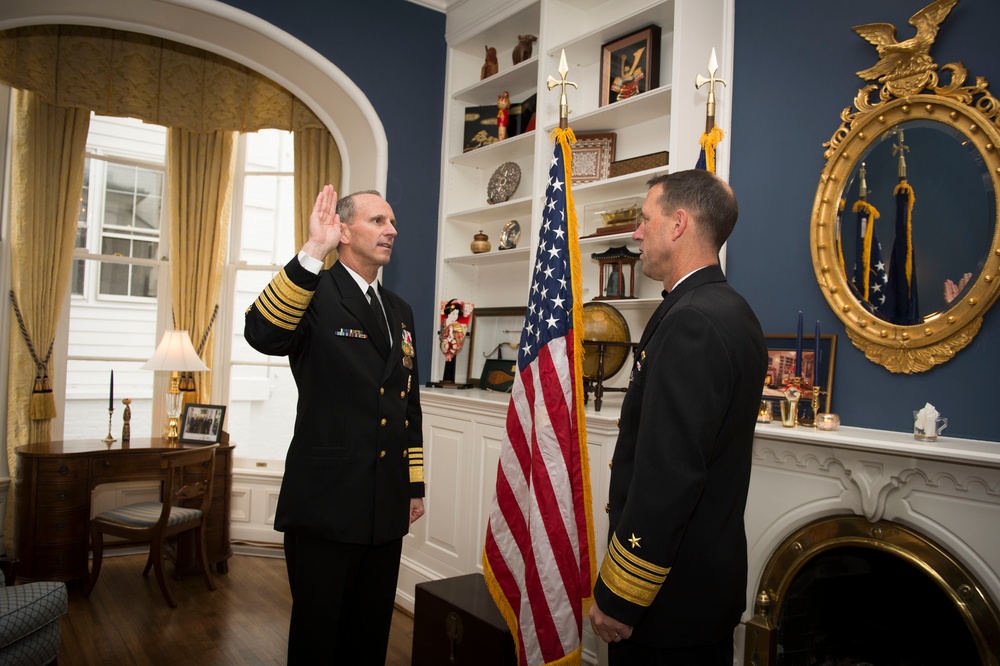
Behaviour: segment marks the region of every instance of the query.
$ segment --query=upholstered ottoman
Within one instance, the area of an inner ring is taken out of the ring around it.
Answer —
[[[499,666],[517,664],[512,635],[488,591],[482,574],[470,574],[451,578],[417,584],[415,588],[412,666],[439,666],[443,664],[453,664],[457,666]]]
[[[50,663],[57,658],[60,644],[60,617],[68,611],[67,590],[63,582],[35,582],[18,585],[9,585],[0,569],[0,665],[34,666]]]

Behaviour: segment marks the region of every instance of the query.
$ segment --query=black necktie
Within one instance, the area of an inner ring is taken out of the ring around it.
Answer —
[[[373,287],[369,286],[367,293],[370,301],[370,305],[381,330],[386,339],[391,343],[391,341],[385,316],[382,307]]]

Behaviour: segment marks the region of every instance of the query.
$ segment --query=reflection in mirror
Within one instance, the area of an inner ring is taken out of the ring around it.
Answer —
[[[992,181],[978,149],[961,133],[943,123],[923,120],[906,122],[882,134],[861,155],[846,183],[837,233],[847,282],[860,302],[879,319],[901,325],[914,325],[949,308],[971,288],[972,278],[980,274],[989,255],[997,212]],[[895,193],[900,178],[901,159],[906,181],[913,192],[913,205],[908,225],[906,203],[899,204]],[[906,306],[889,296],[895,281],[901,281],[917,316],[906,316]],[[906,280],[904,262],[908,229],[912,240],[910,279]]]
[[[879,63],[856,74],[869,82],[857,91],[853,106],[841,111],[841,125],[824,145],[826,162],[816,194],[810,228],[810,250],[817,281],[830,307],[843,323],[848,337],[869,359],[892,372],[923,372],[951,359],[975,338],[989,309],[1000,295],[1000,101],[989,93],[986,79],[971,76],[961,61],[939,65],[928,55],[938,28],[957,0],[937,0],[910,18],[918,37],[895,43],[895,26],[880,23],[857,26],[853,29],[877,48]]]

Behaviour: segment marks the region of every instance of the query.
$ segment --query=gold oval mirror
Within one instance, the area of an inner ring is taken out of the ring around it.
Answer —
[[[959,63],[943,65],[951,81],[940,85],[937,67],[928,54],[937,26],[957,0],[939,0],[912,17],[919,37],[896,45],[900,50],[884,50],[887,23],[853,28],[878,47],[883,57],[876,66],[857,74],[878,81],[859,90],[854,109],[846,108],[841,115],[843,123],[825,147],[827,160],[814,203],[810,239],[813,266],[824,296],[845,326],[849,338],[871,360],[896,373],[922,372],[946,361],[970,342],[982,325],[983,316],[1000,293],[1000,153],[1000,102],[986,91],[988,84],[982,77],[966,87],[967,69]],[[930,38],[918,40],[934,20]]]

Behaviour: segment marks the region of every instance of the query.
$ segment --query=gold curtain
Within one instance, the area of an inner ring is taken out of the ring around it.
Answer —
[[[14,103],[11,192],[11,286],[18,307],[14,315],[19,327],[10,332],[7,422],[7,459],[12,475],[15,469],[14,449],[19,445],[50,440],[50,418],[31,419],[29,413],[37,367],[25,339],[26,335],[39,360],[46,361],[54,338],[61,304],[69,284],[83,181],[85,150],[90,114],[86,110],[61,108],[50,105],[31,92],[14,90]],[[14,502],[8,502],[7,528],[12,527],[11,514]],[[5,535],[13,535],[13,529],[5,529]]]
[[[0,80],[12,87],[33,91],[52,105],[90,109],[99,115],[136,117],[150,123],[202,132],[221,130],[248,132],[266,128],[290,130],[326,128],[316,115],[291,93],[264,76],[227,58],[193,47],[148,35],[98,27],[67,25],[43,25],[0,31]]]
[[[170,237],[170,284],[175,328],[188,331],[192,341],[206,365],[212,367],[214,327],[228,246],[231,198],[235,168],[235,132],[194,133],[184,129],[170,128],[168,132],[168,201]],[[211,372],[195,373],[196,391],[195,402],[207,402],[210,396]]]
[[[341,195],[346,194],[340,191],[341,169],[341,157],[336,143],[326,128],[298,130],[294,131],[294,169],[295,247],[300,248],[308,239],[309,217],[316,199],[323,186],[331,183]],[[325,260],[325,267],[329,268],[336,260],[337,254],[335,250]]]

